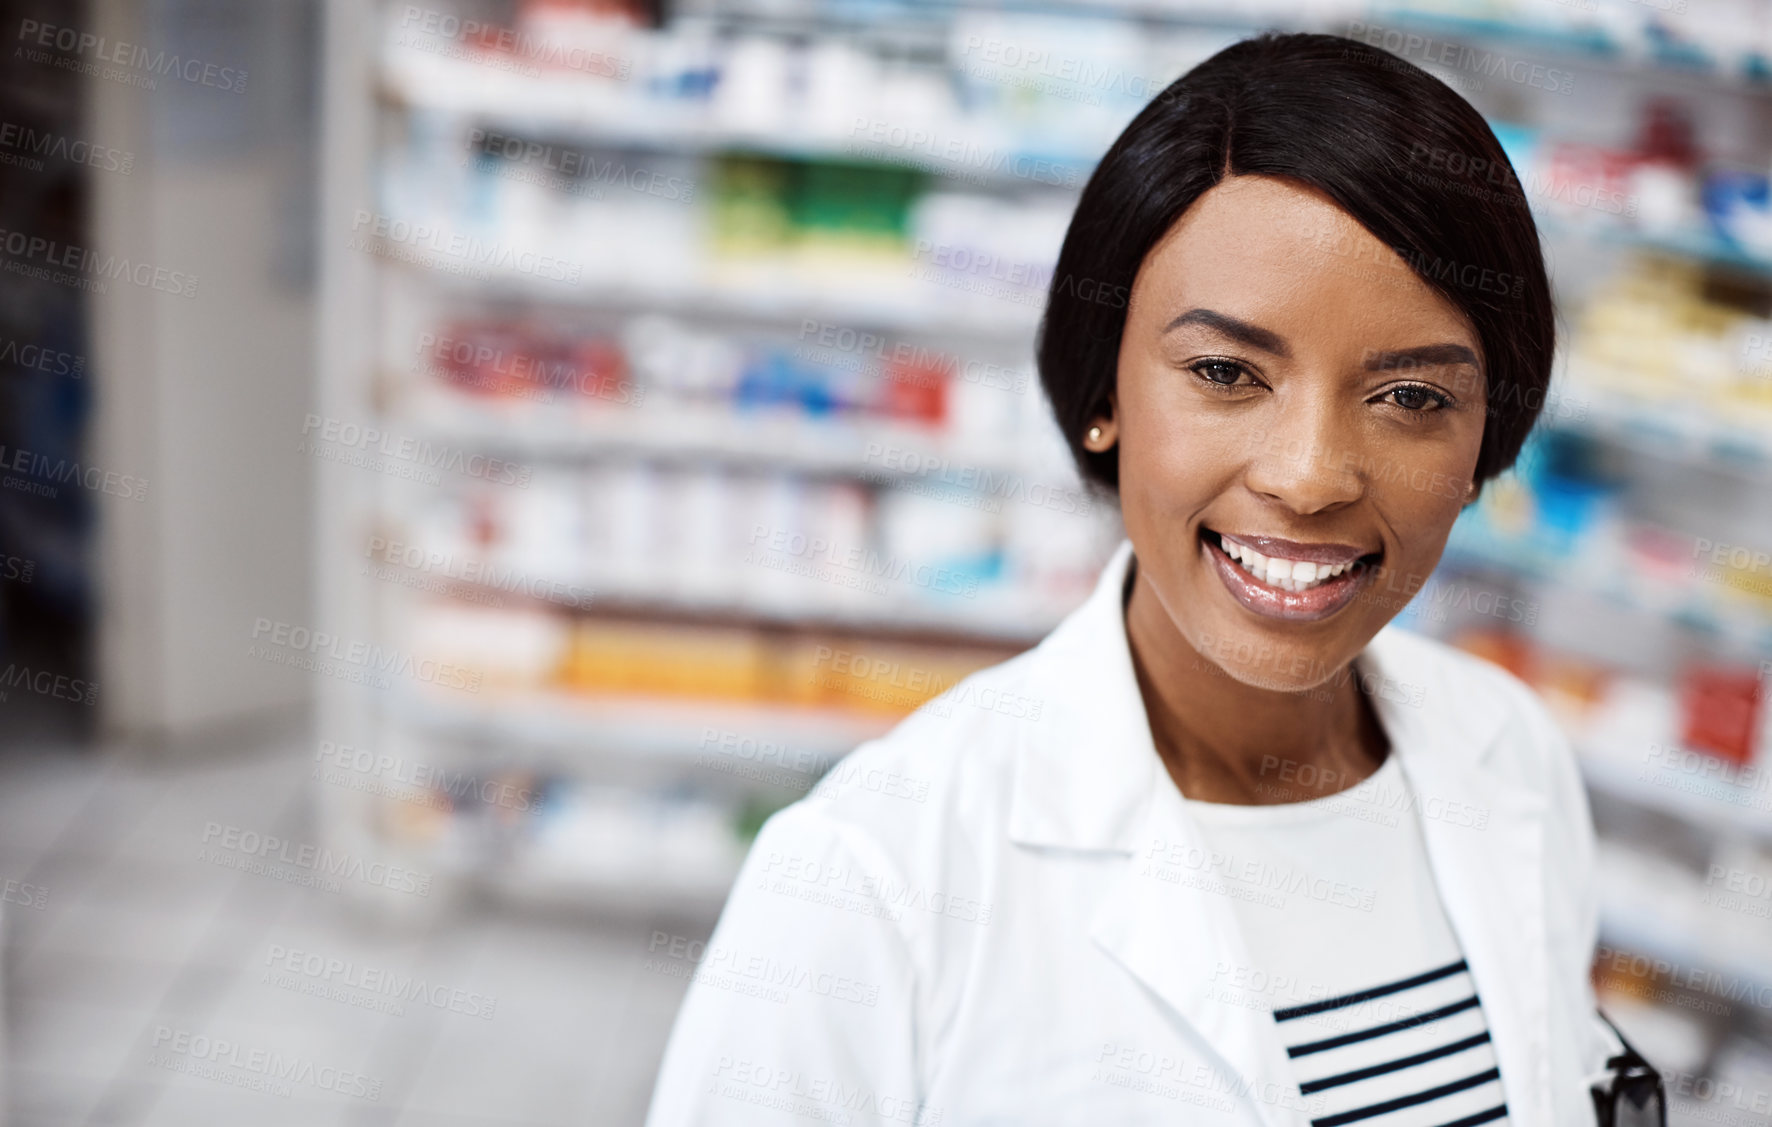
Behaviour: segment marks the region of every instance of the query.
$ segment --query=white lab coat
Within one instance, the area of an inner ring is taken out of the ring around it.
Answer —
[[[804,1123],[1219,1125],[1305,1127],[1311,1119],[1270,1014],[1230,987],[1249,961],[1230,902],[1208,882],[1153,877],[1151,858],[1199,857],[1197,830],[1154,748],[1126,641],[1121,593],[1132,548],[1123,542],[1091,597],[1034,650],[966,680],[842,762],[822,788],[771,818],[759,834],[707,948],[654,938],[661,971],[675,961],[695,974],[657,1078],[649,1126]],[[1412,788],[1439,893],[1479,991],[1515,1127],[1567,1127],[1594,1123],[1587,1082],[1617,1043],[1596,1019],[1588,973],[1596,938],[1593,828],[1571,749],[1534,695],[1501,669],[1391,626],[1355,662]],[[908,682],[916,673],[899,667],[879,676]]]

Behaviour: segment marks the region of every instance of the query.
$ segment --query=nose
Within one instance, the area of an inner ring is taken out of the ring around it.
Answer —
[[[1273,424],[1258,436],[1258,443],[1250,453],[1244,480],[1248,489],[1302,516],[1332,511],[1360,499],[1366,488],[1366,475],[1371,463],[1356,422],[1348,418],[1345,406],[1318,394],[1276,403],[1269,417]]]

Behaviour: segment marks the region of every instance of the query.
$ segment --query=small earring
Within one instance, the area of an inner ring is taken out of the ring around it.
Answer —
[[[1102,428],[1098,425],[1092,425],[1087,433],[1088,440],[1092,442],[1099,442],[1103,434]]]

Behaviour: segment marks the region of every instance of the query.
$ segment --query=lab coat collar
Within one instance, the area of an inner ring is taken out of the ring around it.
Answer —
[[[1040,645],[1031,675],[1043,705],[1043,721],[1026,727],[1018,754],[1009,836],[1020,845],[1128,853],[1127,870],[1091,925],[1095,939],[1211,1045],[1272,1127],[1303,1127],[1307,1122],[1277,1030],[1266,1013],[1212,1001],[1215,979],[1228,967],[1249,965],[1248,951],[1224,895],[1166,877],[1160,863],[1165,851],[1204,847],[1201,834],[1156,753],[1126,637],[1122,595],[1133,550],[1122,541],[1088,599]],[[1542,872],[1544,800],[1483,765],[1508,722],[1505,702],[1456,676],[1419,641],[1392,625],[1376,636],[1355,664],[1411,787],[1439,894],[1480,992],[1514,1121],[1526,1127],[1552,1127],[1542,1070],[1549,1039],[1547,940]]]

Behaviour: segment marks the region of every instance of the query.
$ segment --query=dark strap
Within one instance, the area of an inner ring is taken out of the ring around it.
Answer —
[[[1598,1015],[1616,1035],[1621,1046],[1621,1052],[1606,1060],[1606,1068],[1613,1072],[1609,1080],[1590,1089],[1600,1127],[1615,1127],[1621,1097],[1640,1110],[1653,1100],[1656,1108],[1656,1121],[1659,1127],[1666,1127],[1666,1093],[1662,1075],[1629,1042],[1613,1021],[1596,1008]]]

